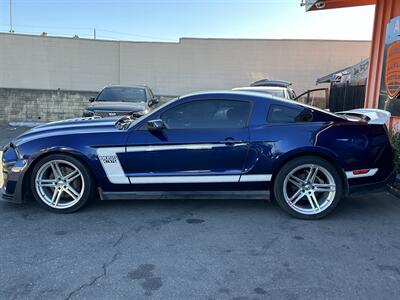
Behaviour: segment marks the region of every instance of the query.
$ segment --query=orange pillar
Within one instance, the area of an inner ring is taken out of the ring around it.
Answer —
[[[372,108],[377,108],[378,106],[380,86],[381,86],[382,67],[384,63],[383,59],[386,34],[386,27],[389,21],[393,18],[400,15],[400,0],[376,0],[374,25],[371,50],[368,81],[367,85],[365,107]]]

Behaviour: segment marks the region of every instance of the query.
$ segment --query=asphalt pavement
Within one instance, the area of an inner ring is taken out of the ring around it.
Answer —
[[[303,221],[292,218],[267,201],[244,200],[189,200],[101,201],[96,199],[84,209],[76,213],[67,215],[54,214],[42,209],[32,202],[21,205],[0,202],[0,299],[264,299],[398,299],[400,294],[400,200],[389,193],[378,193],[344,199],[329,218],[317,221]]]

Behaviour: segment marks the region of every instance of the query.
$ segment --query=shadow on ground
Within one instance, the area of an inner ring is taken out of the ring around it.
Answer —
[[[32,203],[19,205],[0,203],[0,255],[1,259],[0,286],[0,299],[31,299],[49,297],[56,299],[78,299],[82,298],[111,299],[253,299],[286,298],[396,298],[399,292],[400,270],[398,255],[400,248],[400,204],[398,199],[389,194],[381,193],[345,199],[330,217],[319,221],[305,221],[293,219],[268,202],[243,200],[208,200],[96,201],[78,213],[66,215],[51,214]]]

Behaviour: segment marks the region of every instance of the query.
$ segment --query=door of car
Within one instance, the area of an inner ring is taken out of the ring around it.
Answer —
[[[302,93],[298,96],[294,98],[295,101],[320,108],[325,109],[329,108],[328,97],[329,92],[328,88],[318,88],[316,89],[308,90]]]
[[[123,168],[130,180],[131,184],[201,183],[238,183],[246,157],[249,145],[249,137],[248,124],[252,106],[250,101],[224,100],[190,100],[176,105],[159,113],[153,114],[137,128],[133,129],[128,138],[126,152],[122,156],[122,162]],[[162,130],[148,130],[147,121],[155,119],[161,120],[164,127]]]

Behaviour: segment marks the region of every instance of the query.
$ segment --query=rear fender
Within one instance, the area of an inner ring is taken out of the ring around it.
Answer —
[[[372,176],[356,178],[348,180],[350,185],[357,184],[365,184],[375,182],[383,181],[389,176],[393,169],[393,152],[385,125],[373,124],[368,124],[365,122],[347,122],[336,124],[319,133],[315,143],[319,147],[331,149],[340,159],[340,166],[346,172],[358,170],[378,169],[378,172]]]
[[[275,177],[281,168],[288,162],[293,159],[298,158],[304,156],[315,156],[324,159],[330,163],[336,169],[340,176],[342,180],[343,186],[345,190],[344,192],[347,196],[349,189],[349,187],[347,178],[340,160],[338,156],[334,152],[329,149],[321,147],[303,147],[301,148],[295,149],[284,154],[279,157],[274,163],[274,171],[272,175],[271,183],[273,184]]]

